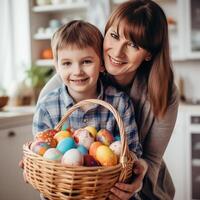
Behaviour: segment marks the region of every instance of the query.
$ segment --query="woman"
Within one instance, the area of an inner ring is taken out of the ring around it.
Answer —
[[[116,87],[127,92],[133,100],[135,106],[136,120],[139,129],[140,141],[143,147],[143,158],[137,162],[134,172],[138,175],[134,181],[130,184],[117,183],[115,187],[111,189],[111,193],[108,199],[117,200],[123,200],[130,199],[140,188],[143,181],[143,186],[139,194],[142,199],[173,199],[174,195],[174,187],[170,175],[162,158],[172,133],[176,120],[179,98],[177,90],[174,84],[170,60],[169,51],[168,30],[166,17],[162,9],[154,2],[150,0],[132,0],[121,4],[111,15],[108,21],[105,29],[104,50],[104,54],[105,66],[108,73],[104,80],[112,84]],[[51,80],[51,84],[55,87],[55,80]],[[144,179],[146,170],[146,164],[148,165],[148,169]],[[145,168],[142,170],[142,165]]]

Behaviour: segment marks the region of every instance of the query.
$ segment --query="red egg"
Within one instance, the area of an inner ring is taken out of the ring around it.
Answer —
[[[113,136],[109,131],[105,129],[100,129],[102,130],[99,130],[96,136],[96,140],[102,143],[103,144],[108,146],[114,141],[114,137]]]
[[[84,155],[84,166],[89,166],[87,167],[92,166],[100,166],[100,163],[94,159],[95,158],[90,155]]]

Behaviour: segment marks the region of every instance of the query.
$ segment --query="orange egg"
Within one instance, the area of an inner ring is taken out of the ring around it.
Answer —
[[[69,137],[73,136],[72,135],[71,132],[67,131],[60,131],[57,133],[56,134],[54,137],[55,140],[56,138],[57,142],[59,142],[63,139]]]
[[[96,151],[98,147],[102,145],[102,143],[97,141],[95,142],[93,142],[90,147],[89,150],[89,155],[94,156],[92,157],[96,158]]]
[[[102,145],[98,147],[96,153],[96,159],[100,162],[102,166],[113,166],[117,164],[117,157],[114,153],[109,147],[105,145]]]
[[[45,142],[49,145],[51,146],[49,147],[55,148],[57,145],[57,140],[53,138],[53,135],[47,130],[44,131],[39,133],[38,133],[35,138],[37,141],[41,141]]]

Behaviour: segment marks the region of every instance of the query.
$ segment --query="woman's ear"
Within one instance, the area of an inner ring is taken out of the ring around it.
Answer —
[[[105,67],[106,66],[102,65],[100,67],[100,72],[104,72],[105,71]]]
[[[148,52],[145,58],[145,61],[150,61],[152,58],[152,54],[149,52]]]

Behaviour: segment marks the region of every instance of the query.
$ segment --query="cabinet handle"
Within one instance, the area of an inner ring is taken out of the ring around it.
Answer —
[[[8,137],[13,137],[17,134],[13,131],[9,131],[11,132],[8,132]]]

